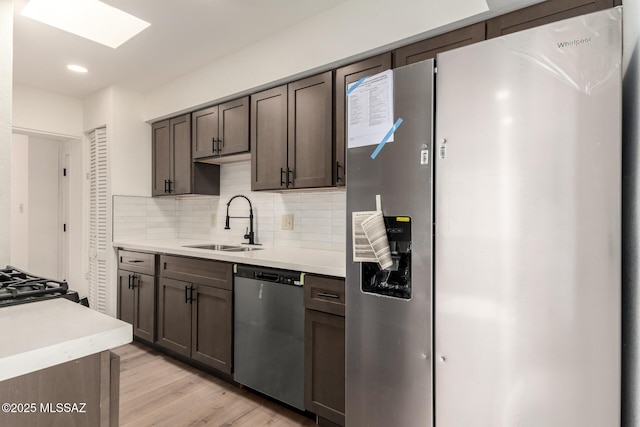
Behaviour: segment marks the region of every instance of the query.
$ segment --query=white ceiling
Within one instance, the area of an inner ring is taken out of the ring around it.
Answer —
[[[262,39],[266,38],[348,0],[108,0],[103,1],[151,23],[150,27],[116,49],[110,48],[34,21],[19,14],[28,0],[14,0],[14,83],[82,98],[102,88],[115,84],[141,92],[145,92]],[[69,62],[84,66],[90,70],[85,74],[77,74],[65,69]]]

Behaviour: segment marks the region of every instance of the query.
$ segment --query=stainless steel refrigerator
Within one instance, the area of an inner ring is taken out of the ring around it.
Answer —
[[[595,427],[620,425],[621,280],[621,8],[615,8],[520,32],[437,56],[436,158],[435,369],[436,426],[496,426]]]
[[[434,84],[433,59],[393,70],[393,114],[404,120],[394,134],[394,141],[386,144],[375,158],[370,158],[376,146],[348,148],[347,157],[349,172],[347,195],[347,221],[346,304],[346,404],[345,417],[347,426],[428,426],[432,417],[432,289],[432,156]],[[374,262],[353,262],[352,212],[376,211],[376,195],[379,195],[394,264],[386,273]]]
[[[349,179],[347,201],[346,422],[348,426],[519,426],[572,427],[620,425],[621,294],[620,290],[621,154],[621,9],[610,9],[490,40],[437,55],[435,75],[432,60],[394,70],[394,117],[404,119],[390,142],[372,159],[373,146],[348,148]],[[394,264],[386,271],[374,263],[353,261],[352,212],[376,210],[375,197],[379,194]]]

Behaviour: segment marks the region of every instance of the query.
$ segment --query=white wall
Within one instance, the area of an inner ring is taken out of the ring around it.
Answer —
[[[62,95],[51,92],[20,85],[13,85],[13,127],[15,131],[42,133],[50,136],[82,138],[83,134],[82,130],[83,104],[81,99]]]
[[[151,126],[144,122],[142,112],[142,96],[138,93],[126,90],[116,86],[112,90],[112,126],[113,130],[111,142],[111,194],[124,195],[151,196],[152,163],[151,142]]]
[[[191,108],[240,93],[300,74],[309,74],[312,69],[326,69],[329,64],[343,63],[348,58],[363,58],[373,52],[388,50],[385,46],[410,38],[424,37],[462,26],[461,22],[479,14],[496,14],[498,11],[490,11],[485,0],[449,0],[439,3],[434,8],[434,2],[422,0],[350,0],[296,25],[276,35],[259,42],[146,93],[144,119],[150,121],[172,115]],[[500,9],[521,7],[541,0],[512,0],[500,2]]]
[[[83,126],[85,133],[106,125],[109,148],[109,162],[110,194],[141,196],[151,196],[151,126],[144,121],[142,115],[143,99],[141,94],[116,86],[111,86],[93,94],[84,100],[84,121]]]
[[[0,0],[0,133],[0,268],[10,263],[11,237],[11,155],[12,133],[12,93],[13,49],[13,0]]]
[[[113,110],[112,103],[113,105],[112,98],[113,87],[109,87],[94,93],[83,100],[83,119],[82,128],[85,133],[100,127],[107,125],[108,122],[111,122],[112,110]]]
[[[28,218],[29,206],[29,175],[28,171],[29,157],[29,138],[25,135],[13,134],[12,138],[11,159],[11,164],[14,166],[11,170],[11,249],[10,264],[15,267],[28,271],[29,261],[28,245],[29,233],[29,222]],[[23,165],[23,167],[14,167],[17,165]]]

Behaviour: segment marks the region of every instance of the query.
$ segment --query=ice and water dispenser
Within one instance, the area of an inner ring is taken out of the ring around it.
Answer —
[[[406,299],[411,299],[411,218],[406,216],[384,216],[384,222],[392,260],[393,264],[388,269],[381,269],[379,263],[369,262],[362,262],[362,291],[392,297]]]

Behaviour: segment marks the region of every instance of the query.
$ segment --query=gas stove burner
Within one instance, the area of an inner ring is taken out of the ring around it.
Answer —
[[[67,281],[60,281],[39,277],[10,266],[0,270],[0,306],[5,306],[62,297],[78,302],[79,298],[76,292],[69,291]]]

